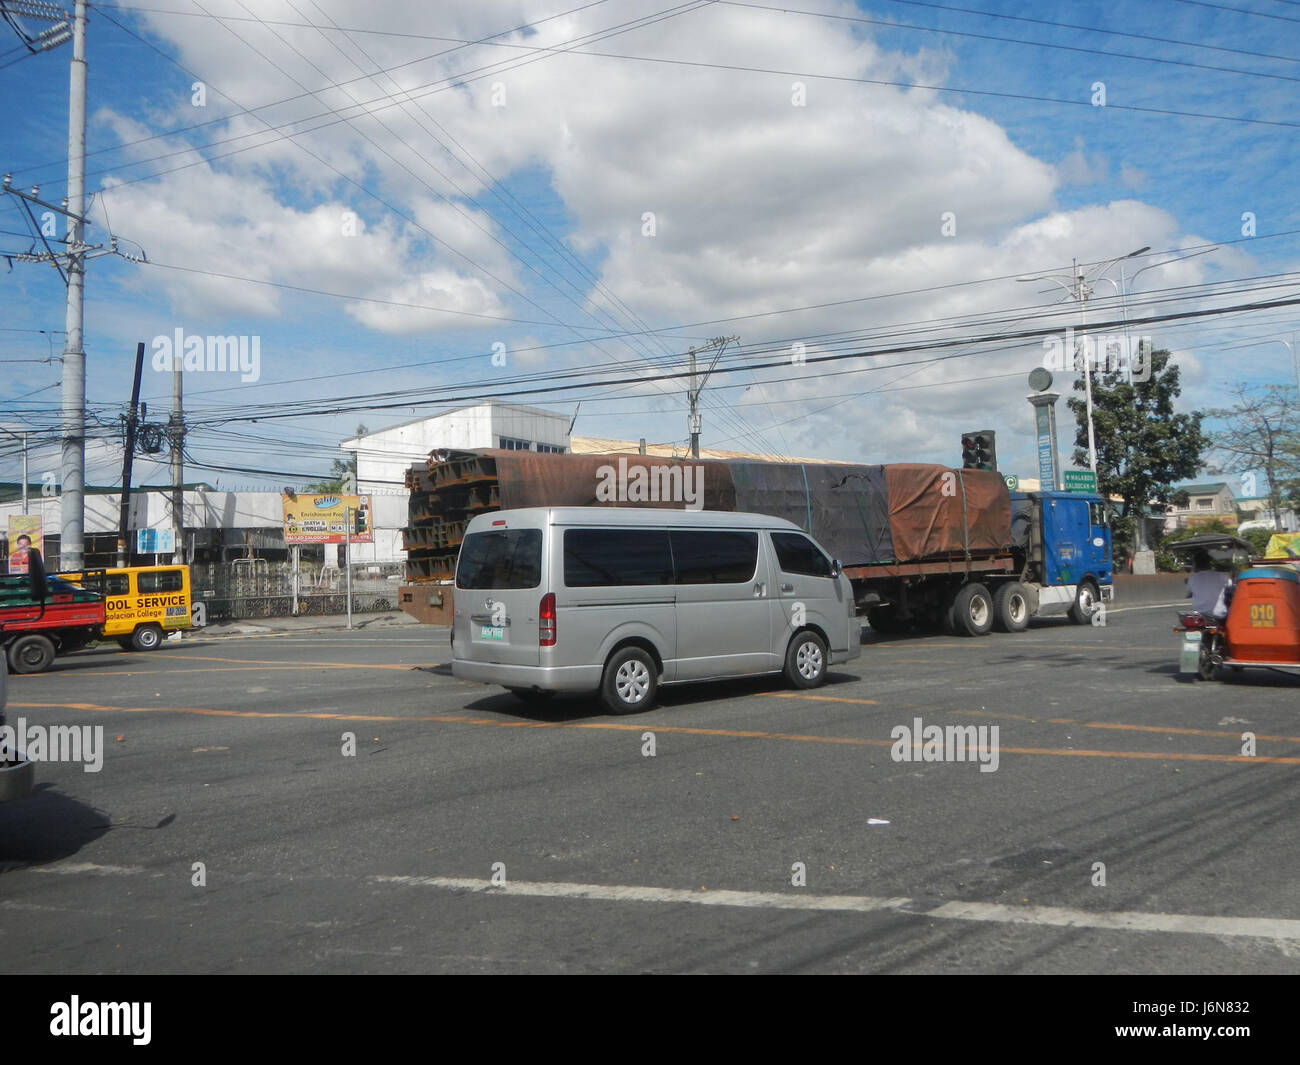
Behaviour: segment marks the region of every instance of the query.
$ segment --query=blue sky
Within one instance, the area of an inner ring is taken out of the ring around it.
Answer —
[[[1042,358],[1041,342],[925,352],[813,365],[784,359],[798,342],[812,356],[1033,327],[1035,312],[1065,296],[1054,283],[1016,284],[1015,274],[1068,274],[1072,258],[1098,266],[1145,245],[1153,251],[1123,265],[1130,316],[1296,296],[1300,279],[1244,280],[1297,271],[1296,90],[1300,83],[1300,6],[1269,0],[1220,5],[1158,0],[1143,4],[803,3],[782,12],[763,4],[594,3],[569,13],[564,3],[226,2],[153,1],[92,8],[89,38],[91,236],[143,248],[151,266],[105,255],[88,267],[85,340],[92,443],[88,480],[111,484],[121,457],[112,431],[128,397],[134,344],[174,332],[259,337],[260,379],[187,373],[188,477],[226,486],[288,483],[325,472],[359,422],[375,428],[443,410],[410,394],[453,385],[470,397],[612,368],[623,378],[684,367],[688,347],[734,333],[727,365],[786,360],[790,365],[715,376],[704,394],[704,446],[864,461],[958,461],[961,430],[995,427],[1004,470],[1035,474],[1024,374]],[[3,274],[3,423],[46,442],[33,461],[57,467],[55,437],[64,288],[51,267],[17,263]],[[1179,360],[1186,408],[1222,405],[1232,385],[1294,382],[1289,342],[1300,315],[1293,307],[1143,328]],[[64,194],[69,45],[0,68],[0,168],[53,202]],[[643,382],[520,400],[577,415],[576,434],[684,443],[687,423],[681,382]],[[15,197],[0,197],[0,250],[22,252],[32,243]],[[1118,264],[1096,285],[1090,314],[1118,318]],[[153,418],[166,412],[171,381],[147,369],[144,391]],[[587,45],[574,43],[642,17],[648,24]],[[4,478],[17,478],[16,448],[3,444]],[[193,80],[205,82],[204,106],[194,106]],[[1214,253],[1170,261],[1217,243]]]

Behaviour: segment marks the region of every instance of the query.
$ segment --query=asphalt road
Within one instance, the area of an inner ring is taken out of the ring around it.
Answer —
[[[879,638],[867,631],[864,653],[814,693],[795,692],[777,677],[664,690],[658,708],[634,718],[607,717],[591,700],[561,698],[534,710],[501,691],[452,679],[445,631],[418,627],[193,639],[146,656],[96,650],[60,660],[48,675],[10,677],[10,724],[103,727],[101,770],[70,761],[41,763],[34,797],[0,807],[0,969],[7,972],[84,973],[748,972],[901,973],[1293,973],[1300,970],[1300,719],[1300,678],[1255,673],[1229,684],[1180,680],[1171,608],[1111,610],[1105,628],[1046,621],[1017,636]],[[969,761],[895,761],[894,728],[921,723],[998,728],[997,770]],[[1244,732],[1255,734],[1255,755],[1243,754]]]

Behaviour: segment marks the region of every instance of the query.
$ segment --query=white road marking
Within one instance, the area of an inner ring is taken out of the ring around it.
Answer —
[[[53,864],[27,867],[27,871],[37,873],[74,875],[84,873],[121,876],[140,875],[149,871],[143,867],[107,865],[84,862],[62,862]]]
[[[889,911],[922,918],[1107,930],[1178,933],[1300,941],[1300,920],[1118,911],[1109,913],[1048,906],[1011,906],[991,903],[954,901],[931,909],[910,909],[915,901],[906,897],[828,896],[725,890],[692,890],[638,886],[512,881],[502,888],[480,879],[441,877],[371,876],[375,882],[509,896],[690,904],[806,911],[872,912]]]

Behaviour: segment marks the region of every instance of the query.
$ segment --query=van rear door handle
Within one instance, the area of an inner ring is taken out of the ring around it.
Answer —
[[[783,583],[781,586],[781,593],[793,593],[795,589],[792,583]]]
[[[756,582],[754,586],[754,598],[761,598],[766,596],[766,587],[764,582]]]

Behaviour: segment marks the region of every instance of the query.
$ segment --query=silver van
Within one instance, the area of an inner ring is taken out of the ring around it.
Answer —
[[[653,706],[658,685],[781,672],[798,688],[811,688],[824,683],[828,667],[860,656],[860,629],[850,582],[816,542],[791,522],[762,515],[644,508],[558,507],[500,511],[475,517],[467,527],[457,563],[453,631],[453,675],[460,679],[502,685],[521,698],[542,700],[557,691],[598,692],[607,709],[629,714]]]

